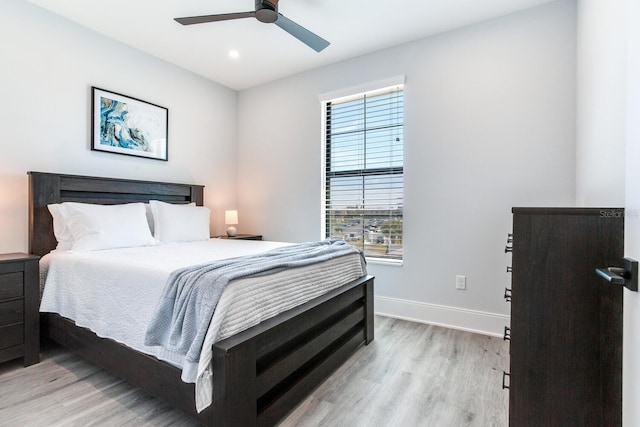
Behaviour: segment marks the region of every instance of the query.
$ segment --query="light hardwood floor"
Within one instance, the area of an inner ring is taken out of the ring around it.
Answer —
[[[281,426],[373,426],[431,427],[466,426],[506,426],[508,417],[508,393],[501,389],[502,371],[508,368],[508,346],[502,339],[377,316],[375,342],[362,348],[281,422]],[[60,347],[49,347],[44,350],[41,363],[24,369],[19,361],[0,364],[0,426],[194,426],[192,421],[139,389],[135,388]]]

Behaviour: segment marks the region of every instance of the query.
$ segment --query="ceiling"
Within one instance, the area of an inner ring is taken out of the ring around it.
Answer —
[[[549,2],[554,0],[281,0],[278,8],[280,13],[331,42],[330,46],[317,53],[275,25],[262,23],[252,18],[187,26],[176,23],[172,18],[188,16],[251,11],[255,8],[253,0],[26,0],[102,34],[236,90],[241,90],[297,73],[503,15]],[[239,57],[234,59],[229,56],[229,50],[237,50]]]

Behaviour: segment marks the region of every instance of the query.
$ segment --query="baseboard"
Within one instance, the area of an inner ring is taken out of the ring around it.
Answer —
[[[386,297],[376,296],[374,300],[375,304],[375,313],[379,315],[422,323],[430,324],[492,336],[502,337],[504,333],[504,327],[509,325],[510,319],[508,315],[498,314],[466,309]]]

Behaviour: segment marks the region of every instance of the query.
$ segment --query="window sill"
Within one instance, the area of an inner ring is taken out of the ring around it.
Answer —
[[[396,260],[379,258],[369,257],[365,257],[368,265],[369,264],[382,265],[386,265],[398,267],[402,267],[403,265],[403,260]]]

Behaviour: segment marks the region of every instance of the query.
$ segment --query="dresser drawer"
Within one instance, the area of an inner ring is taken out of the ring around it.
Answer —
[[[24,296],[24,290],[23,286],[24,280],[24,276],[23,272],[13,272],[15,273],[0,274],[0,300],[11,298],[21,297]]]
[[[24,325],[21,323],[4,326],[0,326],[0,349],[3,349],[23,344],[24,342]]]
[[[23,253],[11,253],[7,254],[0,254],[0,363],[22,357],[25,367],[39,362],[40,339],[39,332],[39,274],[38,269],[39,257]]]
[[[22,323],[24,320],[24,303],[22,299],[12,301],[0,303],[0,327],[16,323]]]

